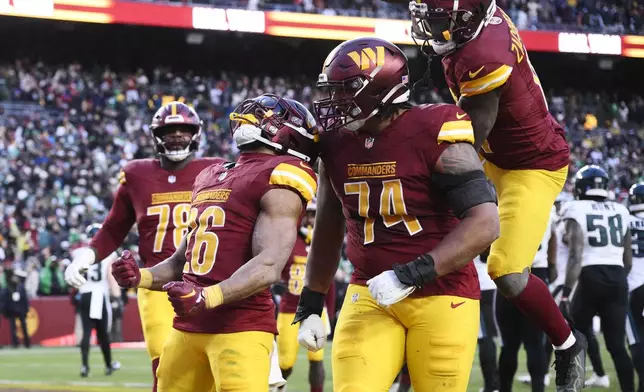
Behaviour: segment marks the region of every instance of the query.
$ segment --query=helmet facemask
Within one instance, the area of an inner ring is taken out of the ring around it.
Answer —
[[[173,162],[180,162],[184,160],[194,153],[198,148],[201,131],[201,127],[199,126],[188,124],[183,124],[172,125],[170,116],[166,118],[166,125],[158,127],[152,130],[152,134],[154,138],[157,152],[159,155]],[[188,129],[192,135],[185,147],[175,146],[172,145],[176,142],[172,139],[173,134],[177,129],[181,129],[182,134]]]
[[[459,8],[459,1],[455,0],[453,9],[429,8],[427,4],[414,1],[410,1],[409,8],[412,24],[411,35],[415,42],[419,40],[421,46],[427,41],[437,55],[445,55],[477,37],[483,27],[488,24],[496,10],[495,0],[491,0],[486,10],[482,1],[475,9],[471,10]]]

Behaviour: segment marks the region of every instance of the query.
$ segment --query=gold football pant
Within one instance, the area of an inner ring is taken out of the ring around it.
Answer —
[[[495,185],[499,199],[500,237],[492,244],[489,256],[487,260],[488,272],[492,279],[514,273],[521,273],[526,267],[530,267],[534,260],[535,255],[544,235],[550,216],[551,209],[567,178],[568,166],[556,171],[540,170],[507,170],[501,169],[490,162],[486,160],[483,165],[486,174]]]
[[[387,308],[381,307],[371,296],[367,287],[351,284],[348,288],[336,327],[332,350],[333,392],[388,392],[403,364],[405,354],[414,392],[466,392],[474,357],[479,329],[479,301],[455,296],[436,296],[413,298],[409,297]]]
[[[254,331],[220,334],[189,333],[172,329],[164,346],[159,367],[157,372],[159,392],[266,392],[268,388],[271,356],[274,338],[272,333]]]
[[[168,299],[167,293],[159,291],[155,291],[139,288],[137,292],[137,299],[144,337],[149,355],[152,360],[158,359],[161,355],[164,343],[169,334],[172,329],[172,325],[175,314],[171,304]]]
[[[279,313],[277,319],[278,333],[277,340],[279,364],[281,370],[292,369],[297,359],[297,354],[300,346],[297,339],[300,323],[293,325],[291,324],[296,314],[292,313]],[[324,349],[314,352],[308,351],[308,360],[314,362],[321,362],[324,358]],[[322,314],[322,319],[326,326],[329,322],[326,307]]]

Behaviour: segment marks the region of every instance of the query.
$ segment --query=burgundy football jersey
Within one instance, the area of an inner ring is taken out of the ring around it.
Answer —
[[[126,164],[119,175],[120,185],[115,195],[113,205],[102,227],[92,239],[90,244],[98,253],[97,260],[102,260],[118,248],[132,227],[136,222],[139,235],[139,254],[145,267],[151,267],[171,256],[179,245],[188,228],[192,186],[199,173],[205,168],[214,164],[224,162],[222,158],[195,158],[179,171],[168,171],[163,169],[157,159],[133,160]]]
[[[309,165],[294,157],[286,155],[277,156],[259,153],[242,153],[236,163],[214,165],[203,171],[197,178],[193,187],[188,239],[183,280],[204,287],[216,284],[228,278],[254,256],[252,250],[252,242],[255,223],[260,213],[260,200],[267,191],[276,188],[290,189],[301,197],[304,209],[307,202],[313,198],[317,190],[316,175]],[[227,333],[247,331],[262,331],[277,333],[273,299],[267,289],[250,297],[187,317],[175,317],[174,326],[178,330],[203,333]]]
[[[549,113],[545,96],[538,77],[530,62],[527,52],[516,28],[510,19],[498,6],[495,15],[477,38],[442,59],[446,80],[456,102],[462,96],[467,97],[485,93],[498,88],[500,92],[499,108],[496,122],[482,148],[482,156],[502,169],[534,169],[557,170],[568,165],[569,155],[569,148],[564,136],[564,130]]]
[[[431,185],[431,175],[436,162],[444,150],[453,142],[464,142],[473,143],[474,137],[470,119],[457,105],[419,105],[398,117],[377,136],[348,132],[326,132],[321,135],[322,158],[326,172],[343,207],[343,212],[347,222],[347,254],[355,269],[351,282],[361,284],[384,271],[392,269],[393,263],[406,263],[433,249],[459,222],[451,210],[443,194]],[[480,297],[478,279],[474,265],[470,263],[460,270],[440,278],[413,295],[452,295],[475,299]]]
[[[304,281],[306,272],[306,266],[308,251],[308,246],[303,235],[299,234],[296,241],[293,251],[290,258],[282,272],[282,276],[281,280],[287,284],[287,290],[281,298],[279,313],[295,313],[301,292],[304,285]]]

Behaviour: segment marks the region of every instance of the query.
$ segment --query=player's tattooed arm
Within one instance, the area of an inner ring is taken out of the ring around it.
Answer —
[[[187,244],[187,234],[182,240],[179,246],[175,251],[174,254],[162,262],[148,269],[152,276],[152,284],[150,289],[160,291],[166,283],[174,281],[181,281],[184,267],[186,260],[185,256]]]
[[[279,282],[281,273],[291,255],[295,243],[301,214],[303,207],[299,194],[287,189],[271,189],[263,196],[260,202],[261,211],[255,225],[252,241],[252,248],[254,257],[241,267],[227,279],[218,284],[221,290],[223,303],[230,303],[250,296],[268,288],[271,284]]]
[[[565,235],[568,242],[569,251],[569,255],[565,281],[564,285],[568,292],[570,292],[578,280],[582,267],[582,259],[584,247],[584,236],[583,231],[579,223],[573,219],[567,219],[565,229],[566,233]]]
[[[465,143],[456,143],[449,146],[440,156],[434,168],[433,183],[443,191],[450,206],[461,220],[457,227],[444,238],[429,254],[434,260],[437,275],[441,276],[461,268],[486,250],[499,235],[499,218],[496,203],[496,195],[491,185],[484,176],[481,163],[472,145]]]
[[[335,194],[321,160],[318,167],[318,183],[317,208],[311,246],[308,256],[306,274],[306,286],[309,290],[324,294],[326,294],[333,280],[341,258],[341,251],[345,230],[345,220],[342,210],[342,204]]]
[[[554,223],[551,228],[551,234],[548,245],[547,255],[549,275],[549,281],[553,282],[557,279],[558,275],[557,266],[557,236]]]
[[[461,97],[458,104],[471,118],[474,131],[475,139],[474,147],[477,152],[486,140],[495,123],[497,118],[500,95],[500,90],[498,88],[483,94],[466,97]]]
[[[623,263],[627,274],[630,272],[633,263],[632,258],[633,254],[632,247],[632,236],[630,228],[628,228],[625,235],[623,243],[624,243]]]

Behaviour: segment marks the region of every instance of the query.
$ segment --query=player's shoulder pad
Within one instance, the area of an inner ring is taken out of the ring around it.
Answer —
[[[281,155],[272,159],[272,169],[269,178],[269,184],[290,189],[296,192],[307,202],[313,199],[317,191],[317,178],[315,173],[309,164],[297,158],[291,156]]]
[[[562,207],[561,214],[561,219],[565,220],[569,219],[574,220],[581,224],[584,218],[590,207],[590,206],[587,200],[574,200],[566,202]]]
[[[126,164],[119,173],[118,177],[120,184],[126,184],[128,180],[134,177],[147,176],[151,172],[160,168],[157,160],[153,159],[136,159],[128,162]]]
[[[440,144],[444,142],[453,143],[468,143],[473,144],[475,140],[472,124],[469,115],[456,105],[452,104],[426,104],[413,108],[420,114],[419,121],[430,121],[423,124],[428,130],[432,136],[436,138],[436,143]]]
[[[512,31],[516,29],[507,15],[499,9],[492,18],[498,24],[489,24],[483,28],[479,37],[460,48],[453,55],[452,63],[461,95],[466,97],[485,93],[493,90],[501,86],[508,80],[517,61],[517,55],[513,50],[513,44],[516,51],[523,51],[523,45],[519,38],[513,38]]]

